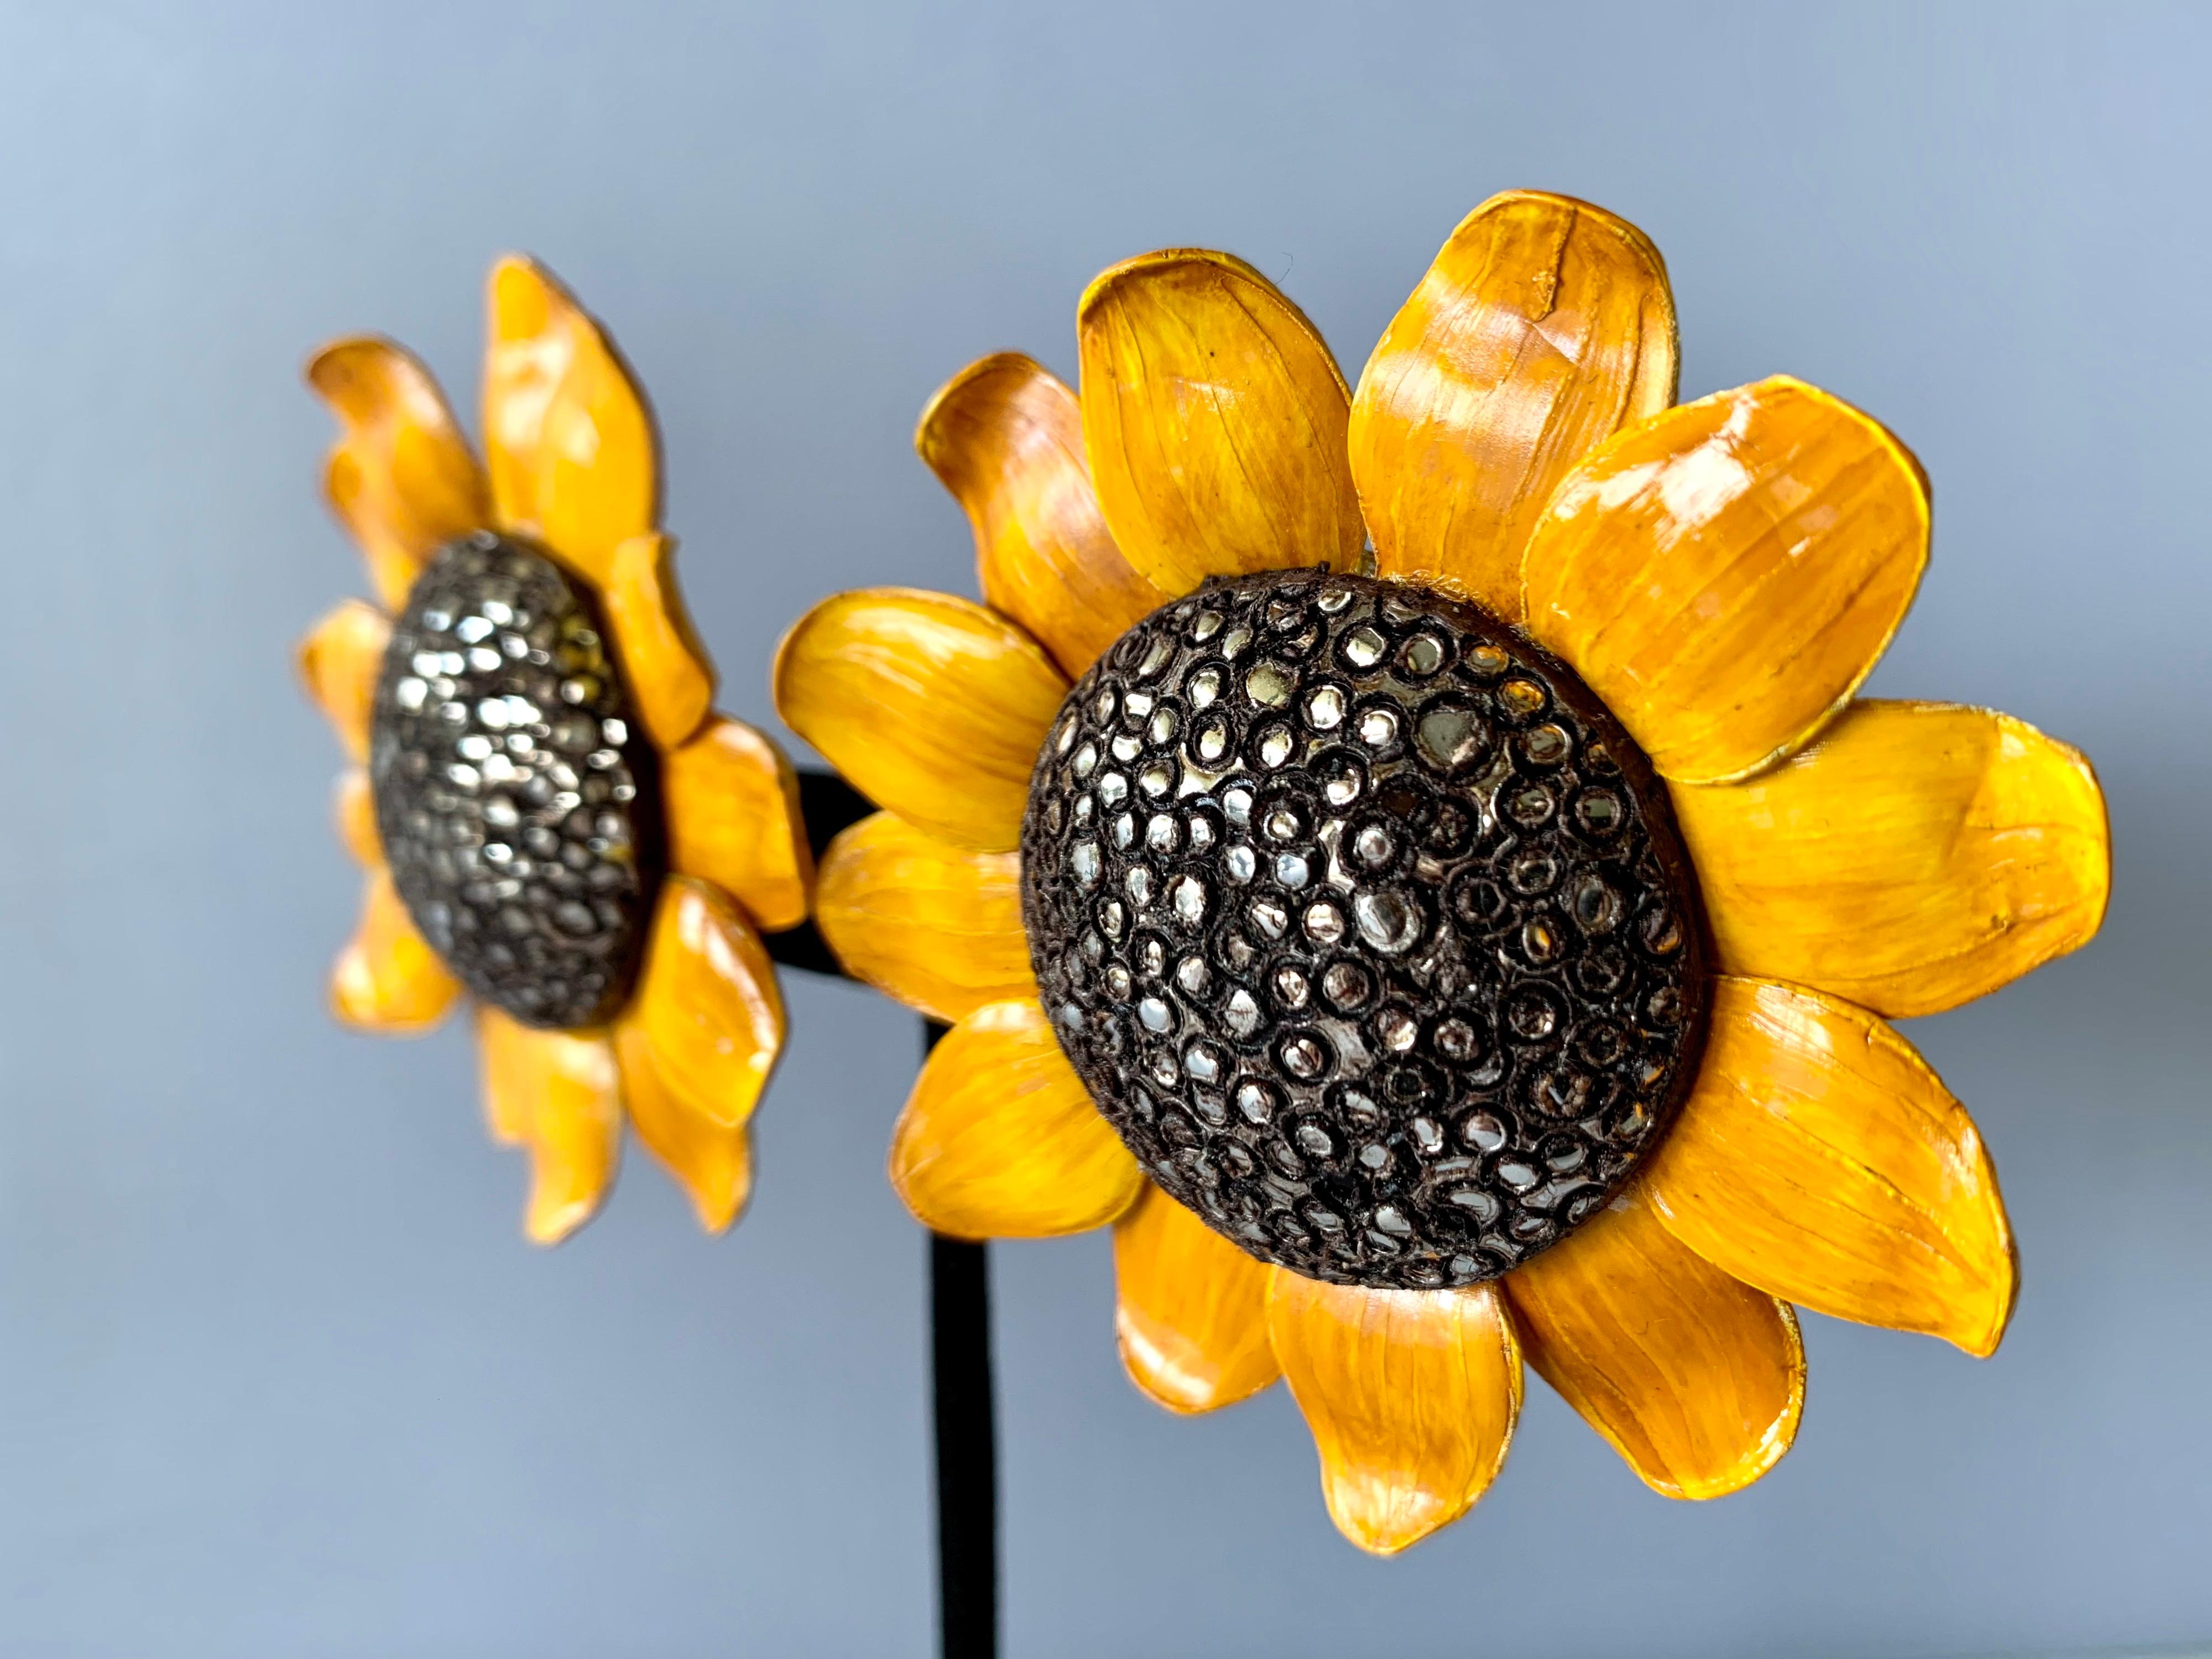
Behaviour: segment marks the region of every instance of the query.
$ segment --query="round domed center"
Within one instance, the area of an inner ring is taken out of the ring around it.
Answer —
[[[420,932],[473,994],[533,1027],[575,1027],[603,1022],[623,1004],[635,979],[660,862],[653,752],[638,724],[591,594],[548,556],[514,540],[479,532],[442,549],[417,580],[392,630],[374,704],[369,765],[380,834],[398,890]]]
[[[1625,730],[1568,667],[1479,609],[1404,585],[1301,570],[1216,582],[1139,622],[1075,685],[1039,756],[1021,841],[1024,917],[1043,1002],[1062,1045],[1097,1104],[1154,1182],[1252,1255],[1320,1280],[1401,1289],[1469,1284],[1506,1273],[1595,1214],[1662,1133],[1695,1073],[1709,1000],[1699,896],[1663,789]]]

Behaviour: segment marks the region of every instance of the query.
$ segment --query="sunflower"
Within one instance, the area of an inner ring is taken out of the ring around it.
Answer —
[[[683,1186],[708,1230],[727,1227],[750,1190],[748,1121],[782,1046],[784,1011],[761,933],[803,921],[812,872],[788,760],[757,729],[712,711],[716,680],[675,585],[672,540],[660,532],[658,439],[645,398],[604,330],[537,264],[510,257],[491,270],[481,465],[431,375],[412,355],[382,337],[340,339],[312,359],[307,376],[342,424],[325,476],[329,501],[362,547],[380,605],[347,599],[317,623],[299,648],[301,675],[352,757],[336,803],[342,838],[368,872],[361,923],[332,972],[330,1002],[340,1020],[367,1031],[406,1035],[434,1027],[465,990],[474,1003],[487,1120],[498,1141],[527,1148],[532,1175],[525,1232],[541,1244],[559,1241],[593,1212],[616,1170],[623,1115]]]
[[[2084,943],[2100,924],[2110,869],[2103,799],[2085,758],[2010,717],[1971,707],[1856,697],[1914,596],[1929,549],[1926,481],[1893,435],[1831,394],[1782,376],[1674,407],[1677,326],[1661,256],[1632,225],[1579,201],[1513,191],[1460,224],[1349,390],[1317,331],[1259,271],[1225,253],[1174,248],[1107,270],[1079,304],[1079,395],[1022,356],[985,357],[949,382],[922,415],[917,447],[973,520],[985,602],[894,587],[834,596],[799,621],[779,651],[781,714],[881,807],[824,854],[816,921],[850,972],[952,1027],[922,1071],[894,1134],[890,1177],[917,1218],[952,1236],[1015,1238],[1114,1226],[1120,1354],[1139,1388],[1174,1412],[1215,1409],[1286,1378],[1316,1442],[1329,1513],[1356,1545],[1390,1554],[1464,1514],[1502,1466],[1530,1364],[1660,1493],[1707,1499],[1757,1480],[1792,1443],[1806,1371],[1793,1304],[1993,1352],[2014,1304],[2015,1252],[1989,1156],[1966,1111],[1888,1018],[1948,1010]]]

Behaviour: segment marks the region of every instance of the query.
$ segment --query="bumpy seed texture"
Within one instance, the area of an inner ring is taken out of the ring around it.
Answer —
[[[1699,899],[1662,790],[1627,734],[1568,668],[1474,607],[1368,579],[1292,571],[1212,584],[1134,626],[1073,689],[1039,757],[1023,834],[1024,908],[1045,1008],[1093,1098],[1157,1183],[1251,1254],[1320,1280],[1401,1289],[1467,1284],[1505,1273],[1595,1214],[1661,1133],[1695,1073],[1708,1000]]]
[[[653,751],[636,721],[592,598],[549,558],[514,541],[480,532],[443,549],[417,580],[388,644],[374,709],[370,763],[379,830],[398,891],[419,929],[472,992],[531,1025],[568,1028],[604,1021],[623,1003],[635,976],[661,859]]]

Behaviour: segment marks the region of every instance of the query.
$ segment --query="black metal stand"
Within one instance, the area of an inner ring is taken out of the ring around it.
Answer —
[[[996,1659],[999,1652],[995,1405],[992,1365],[987,1245],[932,1234],[929,1241],[933,1337],[933,1395],[936,1460],[940,1648],[941,1659]],[[925,1054],[948,1029],[933,1021],[925,1021]]]
[[[940,1659],[999,1659],[999,1632],[996,1445],[987,1246],[932,1233],[929,1246]],[[806,770],[798,773],[805,830],[817,860],[836,834],[876,809],[835,774]],[[770,957],[786,966],[837,976],[843,971],[811,921],[764,939]],[[949,1028],[925,1019],[924,1055]]]

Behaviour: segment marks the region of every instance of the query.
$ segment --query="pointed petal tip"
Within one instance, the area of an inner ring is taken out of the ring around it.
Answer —
[[[566,1237],[595,1212],[614,1181],[620,1158],[623,1112],[619,1070],[611,1035],[599,1029],[560,1030],[526,1026],[490,1004],[478,1004],[477,1016],[482,1097],[489,1129],[496,1142],[525,1148],[530,1173],[522,1231],[531,1243],[550,1246]]]
[[[1838,1318],[1937,1337],[1981,1358],[1999,1344],[2018,1293],[2017,1250],[1990,1157],[1970,1115],[1906,1039],[1863,1006],[1801,986],[1726,975],[1717,981],[1711,1038],[1698,1081],[1642,1179],[1656,1215],[1684,1244],[1723,1272],[1774,1297]]]
[[[1793,1443],[1802,1413],[1806,1374],[1802,1342],[1793,1309],[1711,1265],[1670,1232],[1633,1182],[1574,1236],[1524,1263],[1501,1281],[1528,1362],[1652,1490],[1671,1498],[1700,1502],[1744,1488],[1771,1469]]]
[[[1025,382],[1050,372],[1024,352],[1008,350],[987,354],[965,365],[933,392],[918,417],[912,441],[917,453],[934,471],[939,471],[945,439],[944,425],[947,410],[957,406],[978,384],[1011,376]]]
[[[725,891],[699,878],[673,873],[665,878],[651,924],[638,984],[621,1024],[639,1033],[665,1090],[705,1122],[729,1131],[743,1127],[756,1109],[779,1062],[787,1032],[786,1014],[772,961],[750,919]]]
[[[547,268],[529,254],[509,252],[497,258],[488,270],[486,281],[492,340],[505,341],[526,337],[544,331],[557,307],[574,305],[568,290]]]
[[[1992,1267],[1990,1285],[1980,1319],[1961,1318],[1957,1330],[1934,1333],[1975,1360],[1990,1360],[1996,1356],[2008,1334],[2018,1304],[2021,1285],[2018,1243],[1997,1188],[1995,1167],[1989,1167],[1991,1192],[1996,1194],[1996,1225],[1999,1235],[1998,1259]]]
[[[988,604],[1030,632],[1070,676],[1080,675],[1127,626],[1167,601],[1167,596],[1129,564],[1108,530],[1088,465],[1079,401],[1076,393],[1032,358],[1010,351],[980,359],[955,375],[931,400],[915,432],[916,451],[967,515],[975,537],[981,592]]]
[[[489,520],[490,499],[483,471],[429,370],[402,346],[381,336],[360,335],[333,341],[308,362],[307,380],[339,422],[341,433],[325,465],[324,489],[330,506],[360,544],[381,598],[392,611],[399,610],[423,563],[441,545]]]
[[[596,585],[605,586],[618,545],[659,526],[662,466],[659,432],[641,383],[605,328],[550,270],[531,258],[510,254],[495,264],[487,280],[487,351],[481,396],[490,496],[501,526],[535,536],[562,561]]]
[[[1379,574],[1451,588],[1513,623],[1522,617],[1521,554],[1554,488],[1588,454],[1621,428],[1659,412],[1674,400],[1678,361],[1676,316],[1662,258],[1639,229],[1601,209],[1548,192],[1513,190],[1486,200],[1456,226],[1370,356],[1355,395],[1346,441]]]
[[[325,343],[309,356],[301,368],[303,381],[340,414],[358,416],[364,380],[376,360],[386,356],[416,362],[405,348],[386,337],[372,333],[343,336]]]
[[[598,1206],[598,1200],[550,1199],[541,1204],[533,1195],[526,1209],[522,1230],[526,1242],[547,1250],[563,1243],[588,1220]]]
[[[695,1216],[702,1232],[710,1237],[720,1237],[729,1232],[743,1215],[749,1204],[751,1186],[749,1180],[741,1185],[734,1185],[724,1191],[712,1192],[687,1184],[686,1190],[693,1206]]]
[[[2087,944],[2098,933],[2110,901],[2111,854],[2108,810],[2093,769],[2080,751],[1996,710],[1942,703],[1858,698],[1798,756],[1739,785],[1678,787],[1671,797],[1699,878],[1721,961],[1729,973],[1814,986],[1892,1018],[1939,1013],[1986,994]]]
[[[1226,251],[1193,246],[1162,247],[1130,256],[1103,269],[1087,283],[1079,298],[1077,310],[1079,324],[1121,283],[1138,276],[1187,268],[1211,269],[1258,283],[1273,291],[1276,284],[1252,264]]]
[[[1146,1182],[1135,1205],[1115,1225],[1117,1348],[1125,1370],[1139,1390],[1164,1408],[1182,1416],[1209,1413],[1242,1401],[1273,1385],[1280,1375],[1267,1329],[1268,1267],[1211,1230],[1199,1217]]]
[[[1322,1284],[1277,1267],[1269,1274],[1268,1323],[1275,1354],[1316,1443],[1328,1511],[1344,1537],[1370,1554],[1399,1553],[1468,1513],[1493,1483],[1506,1460],[1522,1400],[1522,1358],[1513,1322],[1496,1285],[1442,1291],[1378,1291]]]
[[[1498,191],[1472,210],[1462,224],[1478,220],[1511,204],[1524,204],[1571,211],[1577,216],[1589,217],[1648,250],[1653,258],[1660,257],[1656,246],[1636,223],[1604,205],[1567,192],[1532,186],[1517,186]]]
[[[1137,279],[1186,270],[1207,271],[1257,287],[1268,303],[1318,349],[1318,361],[1324,363],[1348,404],[1352,389],[1320,331],[1262,270],[1242,258],[1223,251],[1194,246],[1161,248],[1127,258],[1104,269],[1090,281],[1079,298],[1077,311],[1079,330],[1091,321],[1094,312],[1125,285]]]
[[[665,1070],[643,1023],[633,1012],[617,1021],[614,1035],[624,1103],[632,1129],[684,1194],[702,1229],[711,1237],[726,1231],[744,1211],[754,1182],[749,1124],[725,1122],[726,1114],[700,1108]]]

